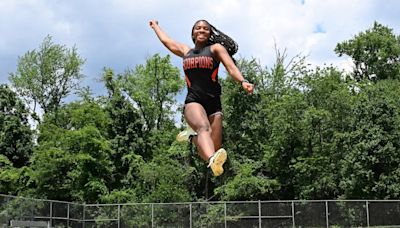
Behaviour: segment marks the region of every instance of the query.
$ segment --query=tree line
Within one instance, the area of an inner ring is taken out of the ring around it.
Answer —
[[[286,51],[276,50],[276,60],[272,67],[261,66],[256,59],[240,59],[237,63],[243,75],[256,85],[256,92],[249,97],[229,76],[220,79],[223,88],[224,128],[223,144],[229,155],[224,174],[214,178],[190,145],[177,143],[174,136],[186,126],[184,122],[176,124],[175,116],[182,114],[182,106],[176,99],[185,84],[179,69],[171,64],[170,56],[154,55],[144,62],[120,74],[109,68],[103,68],[101,79],[107,91],[106,95],[94,96],[88,88],[80,88],[79,83],[82,78],[81,69],[85,62],[76,49],[53,43],[48,35],[37,50],[29,51],[20,58],[15,72],[9,75],[10,83],[0,85],[0,193],[58,200],[95,203],[154,202],[181,202],[211,200],[333,199],[397,199],[400,193],[400,38],[392,29],[375,21],[372,27],[337,45],[334,51],[338,56],[347,55],[354,61],[354,72],[345,72],[331,65],[311,67],[306,62],[306,57],[298,55],[288,59]],[[76,91],[80,97],[71,102],[63,103],[64,99]]]

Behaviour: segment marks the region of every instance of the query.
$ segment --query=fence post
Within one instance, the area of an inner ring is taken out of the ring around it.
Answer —
[[[369,203],[367,199],[366,202],[366,209],[367,223],[367,227],[369,228],[370,227],[369,220]]]
[[[292,201],[292,220],[293,228],[295,228],[295,212],[294,205],[294,201]]]
[[[261,202],[262,201],[258,200],[258,205],[259,219],[259,228],[262,228],[262,224],[261,213]]]
[[[10,225],[10,221],[11,219],[9,215],[9,209],[5,210],[5,217],[8,225],[9,223]],[[12,197],[4,197],[6,198],[5,203],[5,205],[8,205],[10,201],[10,198]]]
[[[192,203],[190,203],[189,206],[189,214],[190,228],[192,228]]]
[[[49,217],[50,215],[50,225],[53,226],[53,221],[52,223],[53,217],[53,209],[52,211],[53,207],[53,203],[54,202],[50,201],[50,208],[48,209],[50,209],[49,213],[50,211]]]
[[[121,216],[120,217],[121,210],[121,206],[122,205],[118,204],[118,228],[120,228],[120,224]]]
[[[227,209],[226,202],[224,202],[224,227],[227,228]]]
[[[71,226],[70,225],[70,203],[67,203],[67,227]]]
[[[326,215],[326,227],[329,228],[329,213],[328,202],[326,199],[325,203],[325,207],[326,207],[325,211]]]
[[[154,227],[154,203],[152,203],[151,206],[151,212],[152,224],[152,228]]]
[[[85,216],[86,206],[84,202],[83,207],[83,228],[85,228],[86,221]]]

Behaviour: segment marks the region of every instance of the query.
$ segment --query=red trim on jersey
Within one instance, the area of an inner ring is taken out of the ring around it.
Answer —
[[[211,76],[212,81],[215,82],[216,80],[216,79],[218,72],[219,67],[217,67],[213,72]]]
[[[187,75],[185,75],[186,82],[188,87],[191,87],[191,83]]]

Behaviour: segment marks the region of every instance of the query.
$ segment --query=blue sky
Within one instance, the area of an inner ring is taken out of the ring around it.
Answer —
[[[104,67],[109,67],[120,73],[139,64],[144,64],[146,59],[157,53],[164,55],[171,54],[162,45],[148,25],[149,20],[156,19],[164,30],[175,40],[191,45],[190,32],[193,23],[199,19],[205,19],[236,40],[239,45],[239,50],[235,57],[256,58],[264,66],[270,67],[274,63],[275,55],[274,49],[275,43],[280,50],[286,49],[289,57],[300,53],[308,56],[307,59],[312,65],[333,64],[341,68],[351,68],[350,58],[336,56],[333,50],[337,43],[350,39],[358,33],[372,27],[374,20],[393,29],[394,33],[400,35],[400,16],[400,1],[396,0],[225,0],[190,0],[172,0],[168,1],[154,0],[0,0],[0,83],[8,83],[9,73],[16,71],[18,57],[33,49],[37,49],[47,35],[52,36],[55,43],[77,48],[79,53],[86,61],[81,72],[86,76],[82,84],[89,85],[97,95],[105,92],[101,84],[97,82]],[[173,56],[172,63],[181,69],[181,59]]]

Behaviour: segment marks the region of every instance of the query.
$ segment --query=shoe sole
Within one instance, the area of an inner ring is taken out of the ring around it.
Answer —
[[[184,142],[188,140],[188,135],[187,137],[188,132],[186,130],[181,132],[176,136],[176,140],[179,142]]]
[[[211,166],[212,171],[214,175],[215,176],[219,176],[224,172],[223,165],[225,162],[227,158],[227,154],[225,150],[226,149],[220,148],[216,153],[215,158]]]
[[[191,135],[193,136],[197,135],[195,134],[197,133],[192,130],[185,130],[181,132],[176,136],[176,141],[181,142],[188,142]]]

